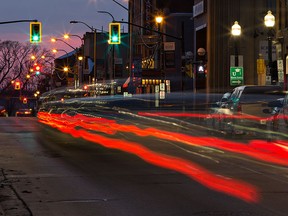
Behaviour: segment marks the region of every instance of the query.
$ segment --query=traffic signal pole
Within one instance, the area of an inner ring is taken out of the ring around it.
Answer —
[[[10,24],[14,23],[27,22],[38,22],[38,20],[14,20],[16,21],[12,21],[0,22],[0,24]]]

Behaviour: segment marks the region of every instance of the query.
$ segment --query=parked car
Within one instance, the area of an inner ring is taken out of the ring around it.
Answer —
[[[33,114],[32,109],[24,108],[20,108],[17,112],[16,110],[15,116],[18,117],[26,117],[33,116]]]
[[[214,118],[218,121],[218,126],[220,130],[225,130],[226,132],[241,133],[241,134],[245,131],[254,131],[260,128],[261,129],[265,128],[266,129],[268,125],[273,125],[274,121],[274,116],[279,114],[279,110],[282,105],[282,102],[284,94],[282,87],[274,85],[268,86],[246,85],[234,88],[231,94],[226,102],[221,102],[220,106],[217,111],[218,117]]]
[[[283,100],[282,113],[281,113],[285,123],[286,123],[286,126],[288,126],[288,94],[287,92]]]

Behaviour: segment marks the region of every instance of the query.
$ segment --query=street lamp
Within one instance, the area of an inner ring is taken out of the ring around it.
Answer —
[[[84,22],[80,21],[76,21],[74,20],[69,22],[72,24],[80,23],[83,24],[87,27],[92,31],[94,35],[93,46],[94,53],[93,53],[94,69],[94,80],[93,82],[95,83],[97,79],[97,75],[96,71],[97,73],[96,56],[96,33],[97,35],[96,29],[91,26],[90,26]]]
[[[63,49],[58,49],[54,48],[53,50],[52,48],[52,52],[56,54],[56,53],[60,51],[65,52],[67,60],[69,56],[67,51]]]
[[[66,40],[70,39],[70,37],[76,37],[80,39],[81,43],[80,54],[78,54],[78,52],[76,52],[76,56],[78,61],[77,64],[77,70],[78,82],[80,81],[82,84],[83,80],[83,65],[82,60],[83,62],[84,47],[84,43],[83,38],[78,35],[74,34],[64,34],[63,37]],[[80,71],[80,67],[81,69],[81,74]],[[78,85],[80,84],[78,83],[77,83]]]
[[[70,38],[71,37],[77,37],[81,40],[81,44],[83,47],[83,38],[78,35],[74,34],[64,34],[63,37],[65,40]]]
[[[163,72],[163,55],[162,51],[163,35],[160,33],[161,29],[161,25],[163,22],[163,16],[159,15],[155,17],[155,20],[158,26],[158,30],[160,38],[159,45],[159,68],[161,72],[161,78],[163,78],[165,81],[165,74],[162,74]]]
[[[241,34],[241,27],[238,23],[238,21],[235,21],[234,24],[231,29],[231,32],[233,36],[240,36]]]
[[[115,21],[114,17],[110,12],[104,11],[98,11],[98,13],[104,13],[108,14],[112,17],[113,23]]]
[[[161,24],[163,20],[163,17],[161,16],[156,16],[155,21],[156,19],[156,23]]]
[[[272,39],[273,35],[272,30],[275,24],[275,18],[271,11],[269,10],[264,18],[264,23],[265,25],[268,29],[268,38],[267,36],[268,42],[268,66],[267,70],[266,79],[268,82],[270,79],[271,83],[271,84],[275,84],[276,80],[272,79],[272,77],[274,78],[276,77],[271,75],[275,75],[272,70]]]
[[[68,72],[69,68],[68,65],[69,65],[68,60],[69,56],[67,51],[63,49],[55,49],[55,48],[51,50],[53,51],[51,52],[56,53],[60,51],[65,52],[66,58],[67,59],[66,62],[66,67],[64,64],[63,68],[62,68],[65,73]],[[67,84],[68,86],[68,73],[66,74]]]
[[[64,43],[68,46],[74,50],[78,50],[76,48],[70,45],[70,44],[63,40],[59,38],[51,38],[51,42],[54,43],[58,41],[60,41]]]
[[[112,78],[114,81],[115,77],[115,46],[116,45],[112,44],[112,72],[111,76],[112,74]],[[112,20],[112,22],[115,22],[115,18],[114,17],[110,12],[106,11],[98,11],[98,13],[105,13],[111,16]]]
[[[232,27],[231,28],[231,34],[233,35],[235,43],[235,66],[238,67],[239,65],[238,50],[238,43],[237,45],[238,40],[237,40],[238,38],[241,34],[241,27],[238,22],[239,21],[235,21]]]

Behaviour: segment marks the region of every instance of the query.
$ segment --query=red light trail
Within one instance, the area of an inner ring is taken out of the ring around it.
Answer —
[[[210,137],[196,137],[178,133],[160,130],[155,128],[149,128],[143,129],[133,125],[126,125],[118,124],[116,121],[103,118],[91,117],[80,114],[74,116],[70,116],[65,114],[50,114],[43,112],[39,112],[38,117],[40,122],[47,124],[65,133],[70,134],[75,137],[80,137],[108,148],[113,148],[133,154],[152,164],[165,168],[173,170],[186,175],[211,189],[228,194],[232,196],[237,197],[248,202],[257,202],[259,198],[258,190],[253,186],[242,181],[236,180],[215,174],[196,164],[190,161],[168,155],[157,153],[145,147],[138,143],[110,138],[94,133],[96,132],[111,135],[121,132],[132,133],[140,137],[151,136],[161,139],[173,141],[177,141],[184,144],[191,145],[199,147],[204,146],[228,151],[249,156],[264,161],[284,165],[288,165],[288,155],[287,142],[283,141],[275,143],[267,143],[267,141],[257,140],[252,141],[248,144],[243,144]]]

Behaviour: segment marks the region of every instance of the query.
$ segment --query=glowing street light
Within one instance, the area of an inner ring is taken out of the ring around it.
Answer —
[[[83,38],[78,35],[74,34],[64,34],[63,37],[66,41],[67,40],[71,38],[72,37],[76,37],[80,39],[81,41],[81,45],[83,45],[84,41],[83,43]]]
[[[65,41],[59,38],[52,38],[49,40],[53,43],[58,42],[56,41],[60,41],[64,43],[68,46],[74,50],[78,50],[77,49]]]
[[[235,21],[231,29],[231,32],[233,36],[240,36],[241,34],[241,27],[238,23],[238,21]]]
[[[160,38],[159,45],[159,55],[158,53],[159,59],[159,65],[158,69],[159,67],[161,71],[161,78],[165,79],[166,75],[164,70],[163,69],[163,53],[162,46],[163,40],[163,36],[160,31],[161,31],[161,24],[162,24],[164,20],[163,16],[159,15],[155,17],[155,22],[157,23],[158,27],[159,34]]]
[[[264,17],[264,23],[266,27],[274,27],[275,23],[275,17],[270,10],[266,13],[268,14]]]
[[[241,34],[241,27],[238,22],[239,21],[235,21],[231,28],[231,33],[234,37],[235,45],[235,64],[234,66],[238,67],[239,61],[238,50],[238,46],[237,42],[238,42],[237,40],[238,38]]]
[[[161,24],[163,21],[163,16],[156,16],[155,19],[156,23]]]
[[[69,69],[66,65],[63,69],[64,72],[68,72],[69,70]]]
[[[275,84],[276,82],[277,81],[272,79],[276,77],[275,75],[272,66],[272,36],[273,38],[272,28],[274,27],[275,23],[275,18],[271,11],[269,10],[264,18],[264,23],[265,25],[268,29],[268,39],[267,37],[268,43],[268,68],[266,76],[267,76],[267,80],[271,79],[271,84]]]

